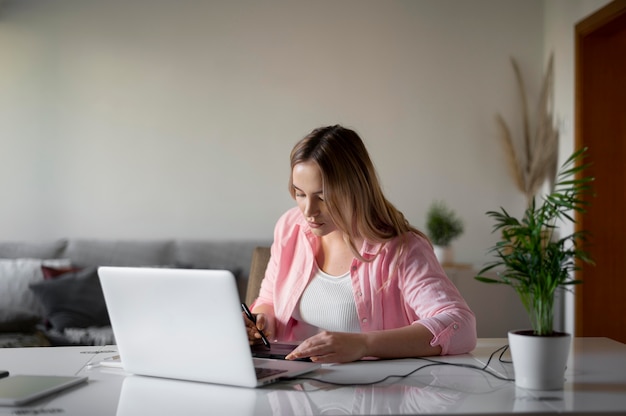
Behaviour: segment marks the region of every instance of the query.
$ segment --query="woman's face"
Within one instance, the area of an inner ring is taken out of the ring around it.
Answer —
[[[336,226],[332,221],[329,214],[324,200],[322,176],[318,165],[310,161],[306,161],[295,165],[292,171],[292,180],[295,199],[297,204],[314,234],[321,237],[337,230]]]

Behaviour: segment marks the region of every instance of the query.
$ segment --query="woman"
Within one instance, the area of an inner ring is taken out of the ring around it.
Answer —
[[[395,358],[464,353],[473,350],[476,342],[475,316],[443,271],[426,236],[409,224],[402,214],[383,195],[374,166],[360,137],[352,130],[336,125],[316,129],[295,145],[291,153],[291,175],[288,189],[298,205],[285,213],[276,224],[270,259],[258,298],[251,308],[256,317],[256,325],[246,319],[249,338],[253,342],[259,342],[259,328],[272,340],[301,343],[286,359],[309,358],[313,361],[322,363],[355,361],[365,357]]]

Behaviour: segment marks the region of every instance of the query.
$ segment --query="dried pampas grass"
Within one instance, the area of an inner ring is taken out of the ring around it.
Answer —
[[[519,89],[522,108],[523,127],[522,136],[513,136],[505,120],[500,114],[495,115],[500,131],[500,135],[512,176],[518,189],[525,195],[529,204],[544,184],[549,181],[550,189],[553,189],[558,167],[558,150],[559,132],[554,122],[553,103],[553,86],[554,82],[553,67],[553,56],[551,54],[543,81],[537,109],[537,126],[531,130],[526,93],[520,69],[515,59],[511,59]]]

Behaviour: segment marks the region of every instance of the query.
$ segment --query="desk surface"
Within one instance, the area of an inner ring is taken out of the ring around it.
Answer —
[[[0,407],[0,414],[124,415],[192,415],[196,414],[263,415],[428,414],[555,413],[597,414],[603,412],[626,413],[626,345],[606,338],[575,338],[566,373],[566,382],[563,391],[531,391],[518,388],[510,381],[502,380],[481,371],[457,366],[433,366],[420,368],[429,362],[418,359],[371,361],[325,366],[309,376],[339,383],[361,383],[361,385],[338,386],[314,380],[283,382],[257,389],[241,388],[129,375],[120,369],[87,366],[117,353],[115,346],[99,347],[64,347],[0,349],[0,367],[14,374],[88,375],[90,383],[19,408]],[[507,343],[506,339],[480,339],[477,348],[469,355],[435,357],[437,361],[483,366],[493,352]],[[498,353],[490,363],[489,370],[504,378],[514,378],[512,364],[499,362]],[[391,378],[373,385],[363,385],[391,375],[407,374],[417,369],[414,373],[404,378]],[[503,359],[511,359],[506,353]]]

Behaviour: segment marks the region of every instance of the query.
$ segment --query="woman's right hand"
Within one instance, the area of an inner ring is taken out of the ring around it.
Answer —
[[[253,314],[256,320],[256,324],[248,318],[244,312],[243,316],[250,344],[254,344],[261,343],[262,339],[259,330],[263,331],[266,337],[271,340],[274,332],[274,323],[271,315],[264,313]]]

